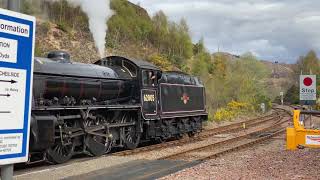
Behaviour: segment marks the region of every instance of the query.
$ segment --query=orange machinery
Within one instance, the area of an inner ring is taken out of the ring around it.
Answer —
[[[287,142],[287,150],[295,150],[300,147],[320,148],[320,130],[312,129],[306,129],[304,125],[304,122],[306,118],[303,118],[307,115],[314,116],[318,116],[320,115],[320,111],[306,111],[294,110],[293,117],[293,119],[294,127],[289,127],[286,129],[286,133],[287,137],[286,136]]]

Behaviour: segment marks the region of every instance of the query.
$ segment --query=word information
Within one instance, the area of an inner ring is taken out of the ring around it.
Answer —
[[[2,38],[0,36],[0,61],[5,62],[16,63],[17,61],[17,50],[18,45],[17,41],[12,39]]]

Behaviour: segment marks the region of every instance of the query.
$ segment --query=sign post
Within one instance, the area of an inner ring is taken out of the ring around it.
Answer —
[[[266,109],[264,108],[266,108],[265,103],[261,103],[260,106],[262,113],[264,114]]]
[[[316,91],[317,93],[316,84],[316,75],[300,75],[300,101],[302,105],[312,105],[316,103]]]
[[[316,75],[300,75],[300,104],[304,105],[308,105],[310,110],[312,110],[312,105],[316,104],[317,97],[316,92],[317,92],[316,83]],[[310,126],[312,123],[312,116],[310,113]]]
[[[281,99],[281,105],[285,104],[284,103],[284,92],[281,91],[280,93]]]
[[[34,17],[6,10],[0,8],[0,122],[0,155],[1,177],[3,179],[12,179],[13,168],[13,164],[16,163],[26,162],[28,160],[29,136],[32,93],[31,95],[32,85],[33,66],[35,31],[35,19]]]

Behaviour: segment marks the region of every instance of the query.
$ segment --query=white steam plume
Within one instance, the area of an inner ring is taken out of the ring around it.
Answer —
[[[110,7],[110,0],[67,0],[71,5],[75,6],[79,6],[82,10],[82,11],[86,13],[89,19],[89,28],[93,36],[95,42],[96,48],[97,48],[101,58],[105,57],[105,52],[106,34],[108,29],[107,24],[108,19],[113,15],[113,12]]]

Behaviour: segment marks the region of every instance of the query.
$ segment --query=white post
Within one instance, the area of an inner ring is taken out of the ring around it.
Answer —
[[[13,179],[13,175],[14,165],[12,164],[7,164],[9,165],[5,165],[1,166],[1,180],[11,180]],[[8,0],[8,2],[7,6],[8,10],[10,10],[18,12],[20,11],[20,0]]]
[[[13,178],[13,173],[14,165],[12,164],[8,164],[10,165],[5,165],[1,166],[1,180],[12,180]]]
[[[262,113],[264,114],[266,110],[265,107],[266,109],[265,104],[266,103],[261,103],[261,105],[260,105]]]
[[[284,101],[284,92],[280,92],[281,100],[281,105],[283,105]]]

